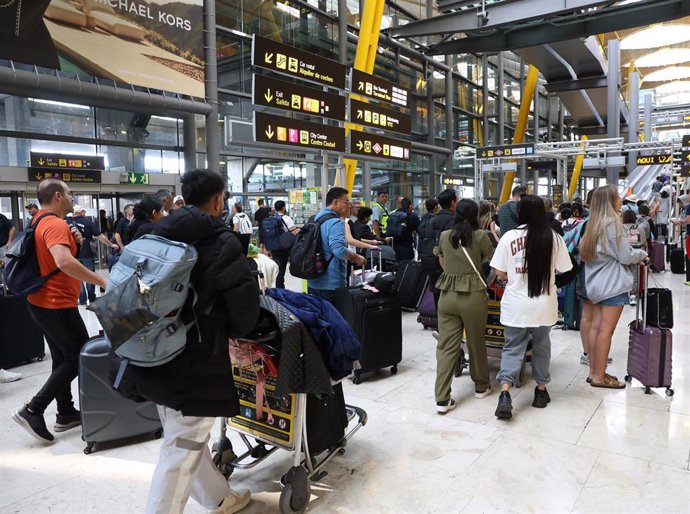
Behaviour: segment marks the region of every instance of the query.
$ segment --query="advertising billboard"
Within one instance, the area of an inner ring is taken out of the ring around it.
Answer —
[[[145,87],[204,98],[203,0],[0,0],[0,58],[56,69],[80,70],[94,76]]]

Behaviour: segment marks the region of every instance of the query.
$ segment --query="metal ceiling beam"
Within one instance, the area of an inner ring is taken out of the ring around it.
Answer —
[[[661,0],[648,4],[631,4],[603,11],[589,13],[587,18],[570,22],[544,24],[514,29],[514,30],[494,33],[487,36],[477,36],[444,42],[431,49],[428,53],[432,55],[456,54],[474,52],[494,52],[517,49],[559,41],[588,37],[593,34],[598,34],[644,26],[675,19],[690,15],[690,0]]]
[[[486,6],[486,18],[473,9],[467,9],[408,24],[388,30],[393,37],[413,37],[466,32],[470,31],[494,29],[507,25],[513,25],[517,22],[523,22],[535,19],[543,19],[609,4],[611,0],[550,0],[546,2],[542,0],[518,0],[506,0],[506,1]]]
[[[568,80],[552,82],[547,83],[545,86],[546,92],[555,93],[579,90],[583,89],[588,90],[588,89],[605,88],[607,87],[607,78],[604,76],[598,77],[582,78],[574,80]]]

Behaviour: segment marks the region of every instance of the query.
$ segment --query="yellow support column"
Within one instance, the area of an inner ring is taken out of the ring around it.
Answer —
[[[574,196],[580,176],[583,164],[584,158],[584,153],[578,155],[575,162],[573,172],[570,183],[568,193],[568,200],[572,200]],[[584,134],[581,138],[581,147],[584,148],[585,142],[589,139]]]
[[[382,17],[385,5],[385,0],[364,0],[362,19],[360,26],[359,35],[355,56],[354,68],[360,71],[367,73],[372,74],[374,70]],[[353,159],[342,159],[345,169],[346,185],[346,189],[352,191],[354,184],[357,165],[357,160]],[[346,136],[352,130],[362,130],[362,126],[346,123]],[[363,192],[364,196],[369,192]]]
[[[526,79],[524,89],[521,94],[521,103],[515,132],[513,140],[513,144],[523,144],[529,116],[530,107],[537,84],[539,70],[530,64]],[[509,199],[515,177],[515,172],[509,172],[505,175],[499,203],[504,203]]]

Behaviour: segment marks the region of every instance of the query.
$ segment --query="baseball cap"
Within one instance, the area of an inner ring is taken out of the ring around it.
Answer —
[[[26,205],[25,209],[36,208],[38,209],[39,208],[37,204],[33,203],[30,203]]]
[[[78,205],[75,205],[73,208],[73,213],[76,214],[80,212],[85,211],[86,209]]]
[[[181,200],[184,201],[184,199],[182,195],[178,195],[174,197],[173,202],[174,203],[175,203]]]

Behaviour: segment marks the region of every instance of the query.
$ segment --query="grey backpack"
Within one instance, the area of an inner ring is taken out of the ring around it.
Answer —
[[[196,296],[190,284],[191,273],[197,261],[197,252],[194,246],[153,235],[145,235],[126,246],[119,259],[110,272],[105,295],[88,307],[96,313],[113,350],[123,361],[114,384],[117,389],[127,363],[144,367],[152,367],[167,363],[185,350],[188,328],[194,324],[195,318],[187,325],[182,319],[182,314],[192,312]]]

